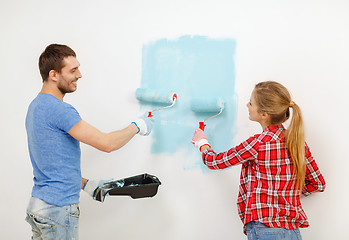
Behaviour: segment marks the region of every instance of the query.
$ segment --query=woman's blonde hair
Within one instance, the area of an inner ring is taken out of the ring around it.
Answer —
[[[292,101],[289,91],[281,84],[273,81],[266,81],[256,84],[255,89],[254,88],[255,94],[254,95],[259,112],[267,113],[270,117],[272,125],[278,125],[284,123],[290,116],[290,108],[294,109],[293,110],[291,121],[285,135],[286,144],[290,152],[294,167],[294,175],[296,178],[296,190],[302,189],[304,185],[306,169],[305,160],[305,147],[304,126],[301,111],[298,105]]]

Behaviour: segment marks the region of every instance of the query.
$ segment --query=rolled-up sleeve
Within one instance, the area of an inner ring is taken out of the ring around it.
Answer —
[[[206,166],[211,169],[223,169],[234,165],[241,164],[245,162],[250,160],[254,160],[257,158],[258,152],[259,143],[256,137],[251,137],[239,145],[230,149],[227,151],[219,153],[216,153],[210,148],[204,151],[202,155],[203,161]]]
[[[307,196],[314,192],[322,192],[325,190],[326,184],[324,179],[314,159],[313,158],[309,148],[306,143],[306,149],[305,153],[306,159],[306,168],[305,185],[302,192],[303,195]]]

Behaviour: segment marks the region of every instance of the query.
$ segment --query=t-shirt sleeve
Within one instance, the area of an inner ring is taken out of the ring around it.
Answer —
[[[69,104],[63,102],[63,104],[57,109],[56,120],[57,121],[55,121],[58,128],[66,132],[69,132],[73,126],[82,120],[79,114],[75,108]]]

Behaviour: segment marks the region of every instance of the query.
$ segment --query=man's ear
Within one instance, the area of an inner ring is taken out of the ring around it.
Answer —
[[[57,75],[58,73],[54,70],[50,70],[49,73],[49,78],[56,82],[57,81],[58,81]]]

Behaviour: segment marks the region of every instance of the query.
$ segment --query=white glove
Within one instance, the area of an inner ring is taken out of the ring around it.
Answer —
[[[137,133],[143,136],[145,136],[149,135],[153,127],[154,119],[153,117],[148,117],[148,113],[146,113],[138,119],[135,121],[131,123],[133,123],[137,126],[138,130],[138,132]]]
[[[83,188],[83,192],[84,191],[91,196],[94,200],[95,198],[97,188],[105,184],[106,183],[110,182],[114,179],[102,180],[92,180],[88,179]]]
[[[204,131],[199,128],[197,128],[194,133],[192,140],[193,145],[199,149],[201,152],[201,147],[207,145],[210,147],[211,147],[209,143],[208,142],[206,135],[205,136]]]

